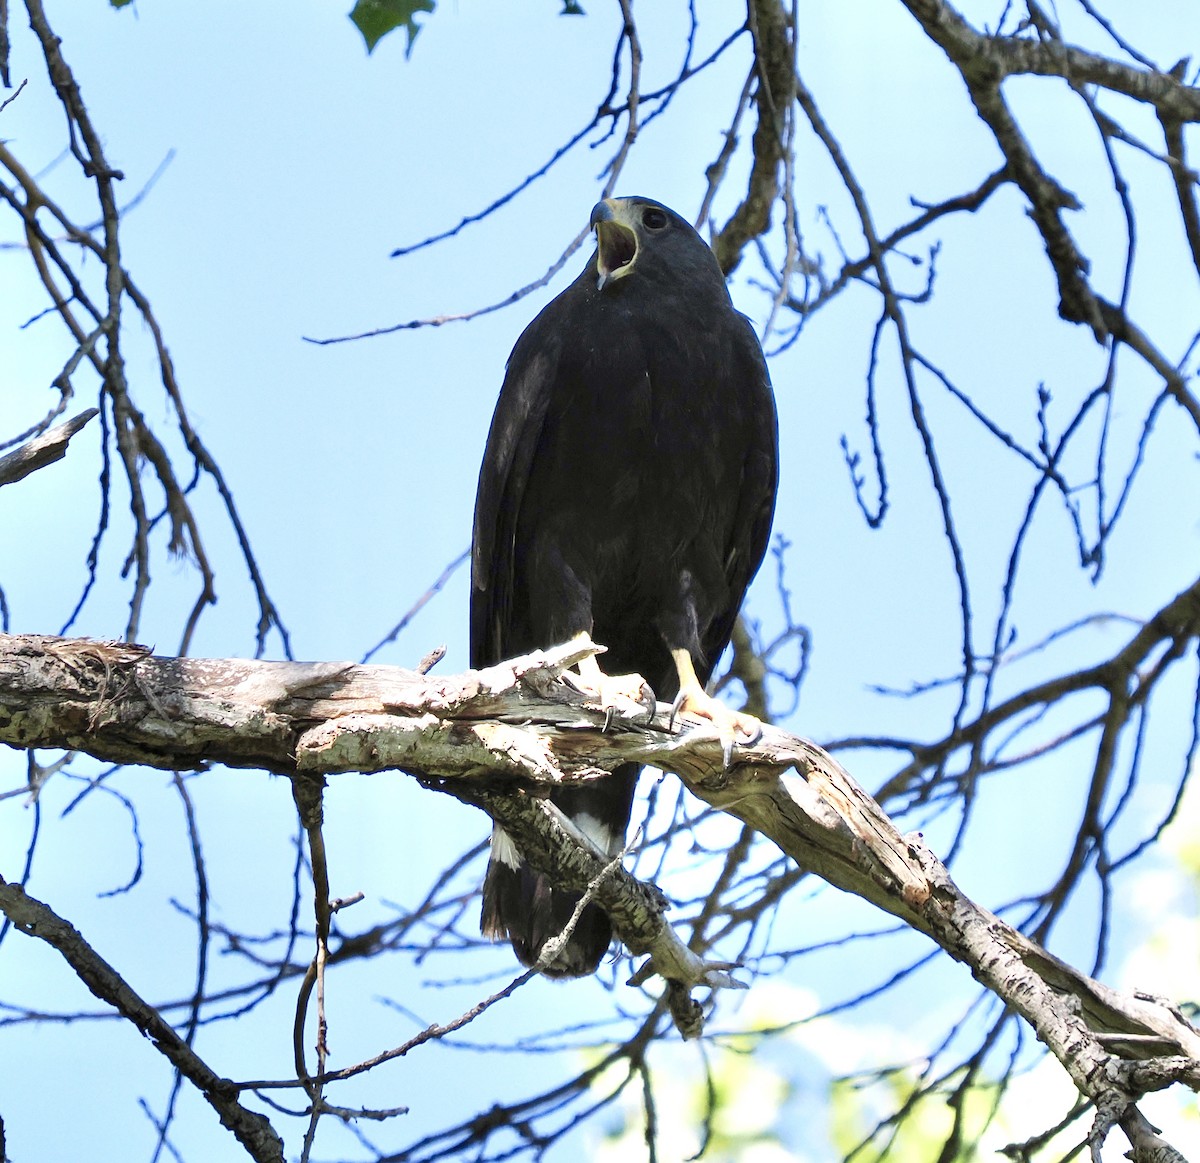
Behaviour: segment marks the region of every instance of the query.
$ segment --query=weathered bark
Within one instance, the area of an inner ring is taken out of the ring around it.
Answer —
[[[0,457],[0,486],[13,483],[22,479],[37,470],[61,459],[65,456],[70,439],[98,414],[98,409],[93,407],[31,439],[12,452]]]
[[[212,763],[321,777],[347,771],[401,770],[498,818],[533,864],[568,886],[590,889],[612,917],[618,937],[635,953],[650,954],[639,978],[655,971],[668,981],[677,1022],[686,1036],[699,1030],[699,1009],[687,993],[692,985],[733,985],[724,967],[704,962],[684,946],[666,923],[662,896],[591,849],[544,797],[548,784],[596,778],[624,761],[646,762],[677,774],[693,793],[769,838],[802,867],[879,906],[930,937],[1029,1022],[1097,1109],[1096,1135],[1106,1135],[1143,1093],[1179,1082],[1200,1090],[1200,1032],[1168,1001],[1113,991],[1064,963],[964,895],[918,835],[902,836],[876,802],[821,748],[770,726],[724,770],[719,740],[703,731],[667,730],[663,713],[648,727],[638,706],[604,732],[604,714],[559,677],[591,648],[574,644],[480,671],[435,679],[395,667],[155,657],[141,647],[76,639],[0,635],[0,741],[14,746],[76,749],[105,760],[179,769]]]

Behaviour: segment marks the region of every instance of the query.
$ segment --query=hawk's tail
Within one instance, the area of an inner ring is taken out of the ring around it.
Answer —
[[[583,894],[577,891],[555,888],[547,878],[529,867],[506,832],[497,826],[493,831],[491,855],[483,887],[481,932],[492,940],[509,939],[520,962],[533,968],[538,962],[547,943],[564,932]],[[624,847],[638,765],[623,765],[604,781],[556,792],[551,799],[608,857],[616,856]],[[565,944],[541,971],[551,977],[580,977],[594,973],[609,947],[613,935],[608,917],[599,906],[590,902],[583,910]]]

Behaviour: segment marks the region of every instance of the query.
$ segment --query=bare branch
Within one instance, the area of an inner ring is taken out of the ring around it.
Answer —
[[[758,119],[753,138],[753,166],[745,197],[711,244],[722,269],[728,276],[736,268],[746,245],[769,230],[771,212],[779,193],[779,173],[785,157],[786,121],[792,117],[795,88],[794,28],[781,0],[749,0],[748,19],[755,43],[755,58],[753,69],[758,75],[753,97]]]
[[[15,451],[0,458],[0,486],[13,483],[48,465],[64,458],[70,439],[98,414],[99,409],[90,408],[29,441]]]
[[[214,760],[234,766],[258,765],[304,781],[345,771],[406,770],[428,786],[478,806],[499,821],[532,863],[568,887],[591,887],[629,949],[651,954],[652,972],[664,976],[681,1031],[694,1034],[702,1010],[687,997],[692,987],[731,985],[723,970],[692,955],[666,925],[662,896],[592,850],[539,791],[547,784],[593,779],[623,762],[637,761],[675,772],[695,794],[769,838],[802,867],[875,904],[931,938],[1032,1025],[1097,1109],[1097,1133],[1106,1132],[1143,1093],[1177,1081],[1200,1089],[1200,1033],[1170,1003],[1117,992],[1085,976],[964,896],[919,836],[902,836],[874,801],[826,751],[771,727],[726,770],[716,737],[637,725],[635,714],[605,734],[606,713],[559,679],[565,669],[594,648],[576,643],[488,669],[436,680],[393,667],[158,658],[125,644],[20,636],[0,637],[0,740],[21,747],[74,746],[100,757],[178,768]],[[1193,596],[1189,591],[1136,635],[1105,673],[1146,649],[1142,639],[1178,626]],[[1192,608],[1188,628],[1200,635],[1200,621]]]
[[[265,1118],[240,1106],[236,1090],[229,1081],[218,1076],[202,1061],[155,1008],[138,996],[113,967],[100,957],[75,928],[40,901],[28,896],[20,886],[0,881],[0,908],[21,933],[40,939],[58,951],[92,993],[115,1008],[153,1041],[155,1045],[197,1088],[257,1163],[283,1163],[283,1142]]]

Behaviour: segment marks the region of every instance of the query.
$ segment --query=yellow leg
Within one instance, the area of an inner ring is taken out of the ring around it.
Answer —
[[[733,710],[708,694],[698,679],[688,650],[681,648],[671,650],[679,681],[679,691],[674,704],[672,717],[682,710],[712,722],[721,742],[726,766],[731,762],[733,745],[738,741],[748,744],[756,741],[762,734],[762,723],[753,716]]]

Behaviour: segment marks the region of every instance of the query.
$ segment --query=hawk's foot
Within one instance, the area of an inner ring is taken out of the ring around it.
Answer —
[[[679,677],[680,689],[672,707],[671,726],[678,712],[687,712],[706,720],[712,724],[722,745],[723,758],[726,768],[731,764],[734,744],[739,742],[745,745],[753,744],[761,737],[763,724],[754,716],[734,710],[707,693],[696,676],[689,653],[683,649],[672,651]]]
[[[577,673],[565,672],[563,676],[575,689],[600,706],[606,716],[604,730],[609,730],[616,716],[623,712],[629,712],[634,704],[646,712],[646,725],[653,721],[656,705],[655,694],[642,677],[636,674],[608,675],[601,670],[593,655],[578,664]]]

